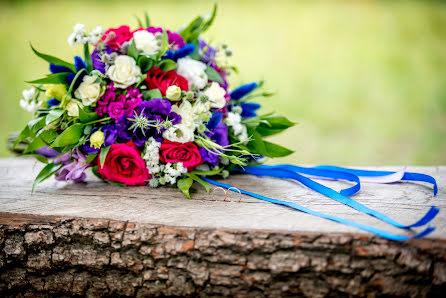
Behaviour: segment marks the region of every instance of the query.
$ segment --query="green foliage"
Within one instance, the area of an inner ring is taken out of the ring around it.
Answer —
[[[201,184],[205,189],[208,195],[210,192],[210,188],[209,183],[208,183],[204,181],[196,175],[192,173],[186,173],[187,176],[191,178],[195,181]]]
[[[196,170],[196,169],[188,173],[201,176],[213,176],[217,175],[223,171],[224,169],[222,166],[221,168],[214,170],[208,171],[204,171]]]
[[[141,72],[144,73],[146,73],[154,64],[154,60],[145,56],[146,55],[141,55],[138,57],[137,64],[141,69]]]
[[[46,76],[45,78],[38,79],[30,81],[27,81],[27,83],[34,84],[66,84],[66,80],[68,76],[71,73],[66,72],[62,72],[62,73],[51,74]]]
[[[177,181],[177,186],[183,193],[188,199],[191,199],[190,195],[189,190],[192,185],[194,180],[192,178],[188,177],[186,178],[184,178]]]
[[[99,119],[100,116],[97,113],[93,112],[87,111],[87,107],[80,108],[79,106],[79,118],[81,122],[82,123],[86,123]]]
[[[105,146],[101,148],[99,156],[100,160],[100,164],[101,168],[103,167],[107,156],[111,146]]]
[[[93,66],[91,57],[89,49],[89,45],[90,44],[86,43],[84,45],[84,51],[85,65],[86,63],[88,73],[89,73],[93,70]]]
[[[149,100],[155,98],[162,98],[162,95],[159,89],[150,89],[152,90],[147,90],[142,92],[143,99],[145,100]]]
[[[195,43],[200,35],[207,31],[212,24],[216,16],[217,10],[217,3],[215,3],[212,14],[208,14],[203,16],[196,17],[191,23],[183,29],[180,29],[179,32],[186,42],[191,43]]]
[[[136,62],[138,60],[139,52],[136,46],[134,39],[132,39],[132,43],[130,45],[128,49],[127,55],[135,59]]]
[[[42,182],[53,175],[53,174],[63,166],[63,164],[59,164],[49,163],[41,170],[35,179],[33,184],[32,187],[31,193],[33,193],[35,186]]]
[[[58,120],[62,117],[65,112],[65,110],[61,109],[52,109],[47,115],[45,121],[45,125],[48,125]]]
[[[73,125],[69,127],[60,134],[54,141],[51,145],[51,147],[63,147],[71,145],[78,143],[79,140],[83,134],[83,131],[84,125],[79,123]]]
[[[50,55],[44,54],[39,52],[30,44],[32,51],[38,56],[44,60],[50,63],[54,63],[53,64],[66,67],[70,69],[74,72],[76,72],[76,68],[75,68],[74,64],[70,63]]]
[[[175,61],[168,59],[163,59],[158,65],[159,68],[164,72],[165,72],[176,69],[177,65]]]
[[[205,72],[207,75],[209,80],[217,82],[223,85],[224,83],[224,82],[219,73],[213,68],[209,66],[207,66],[206,70],[205,68]]]

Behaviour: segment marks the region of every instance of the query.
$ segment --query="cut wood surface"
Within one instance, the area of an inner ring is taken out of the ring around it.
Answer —
[[[121,187],[111,186],[91,176],[85,184],[68,184],[51,179],[38,186],[32,196],[30,192],[32,181],[42,166],[30,159],[0,159],[0,297],[29,297],[70,296],[107,297],[126,296],[140,297],[155,296],[198,296],[281,297],[301,295],[309,297],[340,296],[382,296],[443,297],[446,290],[446,222],[444,211],[446,195],[446,167],[411,167],[407,169],[435,176],[439,185],[439,194],[433,198],[431,186],[421,183],[398,183],[390,185],[364,184],[360,193],[353,198],[404,223],[411,223],[422,217],[431,205],[440,206],[441,212],[431,224],[438,229],[428,237],[403,242],[389,241],[346,226],[244,196],[241,203],[216,201],[197,186],[192,200],[187,200],[176,188]],[[297,183],[275,179],[238,175],[224,181],[240,188],[283,200],[292,201],[312,209],[380,227],[401,234],[405,233],[313,192]],[[350,184],[323,180],[325,185],[340,189]],[[238,201],[238,194],[231,193],[231,198]],[[379,169],[396,170],[400,167],[387,167]],[[220,192],[215,192],[217,199],[223,199]]]
[[[42,167],[40,163],[27,159],[0,159],[0,211],[4,212],[77,217],[103,218],[144,223],[194,227],[279,230],[324,233],[339,232],[367,233],[350,227],[289,209],[243,195],[241,202],[228,202],[214,201],[212,195],[207,195],[203,188],[197,184],[192,191],[192,200],[187,200],[177,188],[165,187],[154,189],[147,187],[120,187],[108,185],[90,174],[87,183],[75,184],[58,182],[51,178],[37,186],[34,193],[30,193],[33,180]],[[396,220],[406,224],[412,223],[422,217],[432,204],[441,208],[446,207],[446,167],[409,167],[408,170],[428,174],[436,178],[439,186],[439,194],[434,198],[431,185],[420,183],[374,184],[363,184],[360,193],[352,197],[360,203],[384,213]],[[271,178],[256,177],[248,175],[235,175],[223,182],[240,188],[274,198],[294,202],[311,209],[368,224],[396,233],[406,233],[400,229],[394,228],[376,219],[314,192],[295,182]],[[438,229],[428,237],[435,238],[446,238],[446,212],[441,212],[431,224]],[[322,181],[322,183],[338,190],[352,184],[345,182]],[[215,190],[215,199],[224,200],[222,190]],[[231,192],[228,196],[235,201],[238,201],[240,195]],[[402,167],[387,167],[378,169],[398,170]]]

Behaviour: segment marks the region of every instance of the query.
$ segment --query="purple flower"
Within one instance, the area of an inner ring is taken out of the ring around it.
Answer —
[[[171,104],[169,100],[156,98],[158,99],[153,99],[148,101],[144,101],[138,106],[139,112],[143,111],[144,115],[148,118],[150,118],[152,114],[153,115],[158,115],[167,116],[170,114],[171,110]]]
[[[105,139],[103,147],[104,146],[109,146],[113,144],[117,140],[118,136],[118,130],[116,125],[114,124],[107,124],[101,127],[97,127],[92,130],[90,135],[100,129],[104,134]],[[81,147],[82,152],[83,152],[88,155],[93,154],[95,154],[99,152],[100,148],[96,148],[91,146],[90,141],[88,141],[83,145]]]
[[[40,148],[34,151],[36,152],[34,153],[39,154],[48,157],[55,157],[61,154],[57,151],[52,148],[47,147],[49,146],[45,146]]]
[[[228,132],[228,128],[223,122],[219,122],[219,124],[214,129],[209,132],[205,134],[213,140],[213,141],[222,146],[227,146],[229,145]]]
[[[86,174],[83,172],[92,165],[86,163],[87,158],[80,152],[79,148],[75,148],[72,153],[68,152],[61,157],[55,160],[55,164],[61,163],[65,165],[55,173],[55,179],[59,181],[68,181],[70,180],[76,183],[84,181],[86,178]]]
[[[105,67],[106,67],[105,63],[101,60],[100,51],[97,50],[97,48],[95,48],[91,55],[92,63],[93,64],[93,68],[100,71],[101,73],[105,74]],[[110,55],[113,51],[110,46],[106,46],[102,52]]]
[[[209,63],[215,59],[217,51],[216,50],[214,47],[208,45],[203,39],[200,38],[198,39],[199,43],[199,51],[202,57],[201,59],[205,64]]]
[[[166,30],[167,32],[168,40],[169,44],[171,44],[173,45],[173,49],[175,50],[184,46],[185,46],[185,44],[184,39],[177,33],[169,31],[171,30]],[[163,31],[163,28],[157,27],[150,27],[146,29],[148,30],[147,31],[154,34]]]
[[[213,153],[202,147],[200,147],[199,150],[202,160],[203,160],[214,166],[216,166],[217,165],[219,161],[219,157],[218,153],[216,154]],[[216,152],[218,151],[214,151],[212,152]]]

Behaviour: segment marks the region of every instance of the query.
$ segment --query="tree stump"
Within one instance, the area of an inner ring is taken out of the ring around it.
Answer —
[[[234,202],[215,201],[197,186],[191,200],[186,199],[179,190],[171,187],[153,189],[146,187],[117,187],[106,184],[91,176],[84,184],[66,184],[49,179],[37,187],[33,195],[30,194],[32,181],[42,166],[29,159],[10,159],[0,159],[0,293],[2,297],[98,296],[205,296],[276,297],[301,295],[312,297],[337,296],[443,296],[446,291],[446,216],[442,209],[432,224],[438,229],[426,238],[401,242],[389,241],[349,227],[244,196],[239,203],[237,194],[230,194]],[[401,183],[389,185],[364,184],[360,193],[354,197],[358,201],[404,222],[412,222],[423,215],[431,205],[446,207],[446,167],[413,167],[408,169],[432,175],[439,181],[439,195],[434,198],[430,187],[419,183]],[[224,181],[239,188],[294,202],[315,210],[340,216],[376,226],[399,234],[405,233],[313,192],[294,182],[276,179],[237,175]],[[348,185],[343,182],[324,181],[326,185],[339,189]],[[221,200],[220,193],[215,191],[216,198]]]

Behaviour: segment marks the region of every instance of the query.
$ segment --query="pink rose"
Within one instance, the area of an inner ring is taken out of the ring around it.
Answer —
[[[172,142],[168,140],[164,140],[160,147],[159,154],[160,162],[167,163],[182,162],[184,167],[188,168],[189,171],[193,170],[193,168],[203,163],[198,147],[192,142],[184,143]]]
[[[103,178],[113,182],[118,182],[127,185],[145,185],[147,181],[152,178],[147,169],[145,161],[141,158],[141,154],[131,140],[130,142],[123,144],[112,144],[106,157],[103,168],[100,164],[100,156],[98,159],[98,172]]]
[[[128,26],[121,26],[118,28],[111,28],[106,31],[102,37],[102,40],[107,42],[105,43],[110,46],[113,50],[119,50],[123,44],[131,39],[133,35]]]

